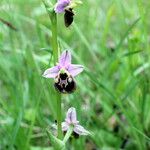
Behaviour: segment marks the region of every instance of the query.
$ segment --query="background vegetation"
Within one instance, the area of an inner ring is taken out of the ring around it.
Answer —
[[[63,109],[67,110],[71,105],[77,109],[78,119],[85,128],[93,132],[94,137],[81,137],[77,140],[73,140],[68,149],[74,148],[76,150],[90,150],[99,149],[106,150],[123,148],[129,150],[137,149],[142,150],[146,150],[150,149],[150,69],[150,19],[150,1],[144,0],[88,0],[75,10],[76,12],[74,23],[70,28],[65,28],[63,21],[63,15],[59,15],[58,21],[59,39],[59,43],[62,50],[69,49],[73,52],[73,62],[84,65],[87,69],[81,75],[76,78],[78,87],[75,93],[71,95],[63,95]],[[54,89],[52,80],[46,79],[41,76],[45,69],[52,65],[51,57],[50,28],[50,21],[41,0],[0,0],[0,101],[0,150],[29,150],[43,150],[52,149],[45,132],[45,128],[52,125],[56,118],[56,102]],[[65,111],[63,111],[63,119],[65,116]],[[8,21],[6,25],[3,20]]]

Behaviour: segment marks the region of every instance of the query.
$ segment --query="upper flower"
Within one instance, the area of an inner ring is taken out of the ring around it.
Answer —
[[[77,121],[76,110],[74,107],[72,107],[68,109],[66,116],[65,122],[62,122],[62,129],[63,131],[67,131],[71,125],[72,127],[73,125],[73,132],[74,132],[78,135],[87,135],[91,133],[85,129],[84,128],[84,127],[80,125],[78,119]]]
[[[70,2],[71,4],[71,0],[58,0],[58,2],[56,4],[54,9],[56,13],[63,13],[64,12],[66,7],[69,6]]]
[[[83,67],[84,66],[80,65],[71,64],[71,55],[70,51],[66,50],[67,51],[64,51],[61,55],[59,59],[59,63],[55,66],[46,70],[43,75],[46,78],[56,78],[60,72],[61,73],[67,72],[67,74],[72,75],[70,76],[74,77],[83,71]]]

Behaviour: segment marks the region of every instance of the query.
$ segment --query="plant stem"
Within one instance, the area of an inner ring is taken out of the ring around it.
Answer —
[[[57,33],[57,15],[54,11],[53,14],[51,16],[51,21],[52,29],[51,27],[52,33],[52,44],[53,52],[54,60],[54,64],[55,66],[58,61],[59,54],[58,53],[58,48]],[[58,138],[61,139],[62,139],[62,134],[61,119],[62,121],[61,114],[61,96],[58,92],[57,95],[57,128]]]
[[[43,0],[43,2],[48,13],[51,21],[51,27],[52,35],[51,40],[53,52],[54,64],[55,66],[58,61],[59,55],[58,48],[58,44],[57,35],[58,37],[57,28],[57,15],[52,8],[52,11],[48,10],[49,9],[49,5]],[[62,139],[62,134],[61,119],[62,121],[61,114],[61,94],[57,93],[57,128],[58,138],[61,139]]]
[[[59,93],[57,96],[57,128],[58,138],[61,139],[62,139],[62,129],[61,122],[62,118],[61,115],[62,117],[61,112],[61,96]]]
[[[51,22],[52,28],[51,26],[52,34],[52,44],[53,52],[54,60],[54,64],[55,66],[58,61],[58,48],[57,33],[57,14],[55,12],[51,12],[53,13],[51,16]]]

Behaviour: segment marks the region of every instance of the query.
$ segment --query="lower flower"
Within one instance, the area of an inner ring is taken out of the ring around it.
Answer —
[[[84,127],[80,125],[78,119],[77,121],[76,110],[74,107],[72,107],[68,109],[65,120],[66,121],[62,122],[62,130],[64,133],[65,135],[70,128],[71,126],[72,130],[72,136],[76,138],[77,138],[81,135],[89,135],[90,133],[89,131],[84,128]],[[56,129],[57,129],[56,123],[55,125],[52,126]]]

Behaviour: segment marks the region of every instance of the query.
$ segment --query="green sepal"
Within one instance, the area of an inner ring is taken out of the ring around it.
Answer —
[[[53,13],[54,11],[54,7],[49,7],[51,8],[47,8],[48,13]]]
[[[53,4],[45,0],[43,0],[43,2],[47,11],[50,16],[52,16],[50,15],[54,13],[54,6],[52,5]]]
[[[65,147],[65,143],[56,137],[50,132],[49,133],[48,129],[46,129],[46,132],[52,145],[54,148],[54,149],[59,150],[66,150]]]
[[[82,4],[83,2],[80,0],[75,0],[74,3],[78,4]]]
[[[53,7],[53,5],[50,1],[46,0],[42,0],[46,8]]]
[[[78,0],[74,0],[76,1],[72,1],[69,6],[66,7],[68,8],[72,8],[72,9],[76,7],[77,7],[77,6],[82,4],[82,1]]]

